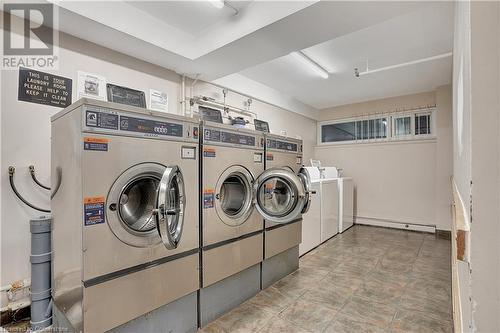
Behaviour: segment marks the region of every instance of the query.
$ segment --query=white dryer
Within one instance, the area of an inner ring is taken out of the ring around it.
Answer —
[[[141,316],[150,312],[158,314],[156,324],[165,330],[184,331],[196,329],[197,323],[196,292],[199,288],[198,185],[198,124],[196,120],[114,103],[82,99],[52,117],[52,178],[57,179],[58,168],[62,170],[61,185],[51,201],[53,221],[53,277],[54,325],[64,327],[70,331],[105,332],[134,320],[134,330],[143,330],[155,324]]]
[[[321,179],[320,184],[321,192],[320,190],[321,206],[321,244],[339,233],[339,218],[341,213],[339,209],[340,205],[339,198],[339,178],[331,178],[329,179]]]
[[[321,169],[321,176],[325,181],[329,179],[336,179],[337,184],[338,210],[338,232],[341,233],[351,227],[354,223],[354,180],[350,177],[342,177],[339,171],[336,167],[325,167]]]
[[[313,249],[321,243],[321,186],[320,173],[318,167],[303,167],[300,172],[305,178],[310,189],[310,197],[311,199],[309,209],[303,216],[302,225],[302,240],[299,246],[299,255],[301,256]]]
[[[340,177],[339,180],[339,200],[339,233],[341,233],[353,226],[354,222],[354,183],[353,178],[347,177]]]

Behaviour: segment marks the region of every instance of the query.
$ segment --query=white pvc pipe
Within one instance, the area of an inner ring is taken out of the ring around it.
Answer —
[[[186,116],[186,99],[185,80],[185,76],[183,73],[182,77],[181,86],[181,112],[183,116]]]

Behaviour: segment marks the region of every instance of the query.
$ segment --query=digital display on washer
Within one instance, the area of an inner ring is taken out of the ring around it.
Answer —
[[[159,121],[132,117],[126,116],[120,116],[120,130],[150,134],[163,135],[167,136],[182,137],[183,135],[183,125],[179,124],[163,122]]]
[[[267,140],[266,144],[268,149],[276,149],[294,152],[298,152],[298,145],[295,143],[287,142],[278,140],[268,139]]]
[[[233,133],[227,132],[221,132],[221,141],[225,143],[236,144],[244,145],[249,146],[255,146],[256,141],[255,137],[247,135]]]

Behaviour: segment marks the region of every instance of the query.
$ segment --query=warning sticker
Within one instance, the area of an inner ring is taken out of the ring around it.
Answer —
[[[101,138],[85,137],[84,140],[84,150],[103,151],[108,151],[108,139]]]
[[[266,156],[266,160],[271,161],[275,160],[274,159],[274,157],[272,153],[267,153]]]
[[[104,213],[104,209],[105,197],[85,197],[84,200],[84,225],[87,226],[104,223],[105,222]]]
[[[263,158],[262,153],[254,153],[254,162],[257,163],[261,163],[263,162]]]
[[[203,151],[203,156],[206,157],[216,157],[216,153],[215,149],[211,148],[204,148]]]
[[[212,189],[204,189],[203,194],[203,207],[204,209],[213,208],[214,206],[214,190]]]

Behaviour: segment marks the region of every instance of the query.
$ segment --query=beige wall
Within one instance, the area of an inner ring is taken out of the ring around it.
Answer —
[[[333,107],[328,109],[321,110],[320,115],[320,121],[346,118],[356,116],[360,116],[378,113],[405,109],[430,105],[434,105],[436,102],[436,96],[434,91],[394,97],[370,101]]]
[[[17,101],[18,71],[1,71],[1,169],[1,268],[0,283],[4,285],[18,279],[30,278],[29,263],[30,244],[29,219],[41,214],[26,207],[15,198],[8,185],[7,168],[10,164],[18,168],[15,177],[19,190],[31,201],[38,206],[49,207],[48,193],[35,187],[27,171],[30,164],[35,165],[38,176],[43,183],[50,184],[50,117],[61,109],[57,108]],[[165,91],[169,96],[169,108],[172,112],[180,114],[180,76],[172,71],[153,65],[65,34],[60,34],[59,70],[52,73],[73,79],[73,102],[77,99],[77,70],[99,74],[107,78],[109,82],[145,91],[148,97],[149,89]],[[300,136],[304,138],[304,154],[309,158],[312,154],[316,130],[316,121],[307,118],[267,104],[262,102],[254,101],[253,107],[260,118],[268,120],[273,131],[278,132],[282,129],[286,130],[290,136]],[[236,94],[231,94],[231,103],[237,103],[240,107],[246,98]],[[205,85],[205,92],[219,93],[220,88]],[[2,294],[2,306],[6,303]]]
[[[450,230],[451,216],[450,212],[451,194],[449,182],[452,171],[451,155],[452,150],[451,137],[451,86],[443,86],[434,91],[335,107],[321,111],[321,120],[339,119],[397,110],[436,105],[437,138],[433,140],[412,141],[381,143],[345,144],[325,146],[316,146],[315,157],[321,160],[324,165],[334,165],[343,169],[344,175],[353,177],[356,185],[356,213],[358,217],[371,218],[395,222],[434,225],[439,229]]]

